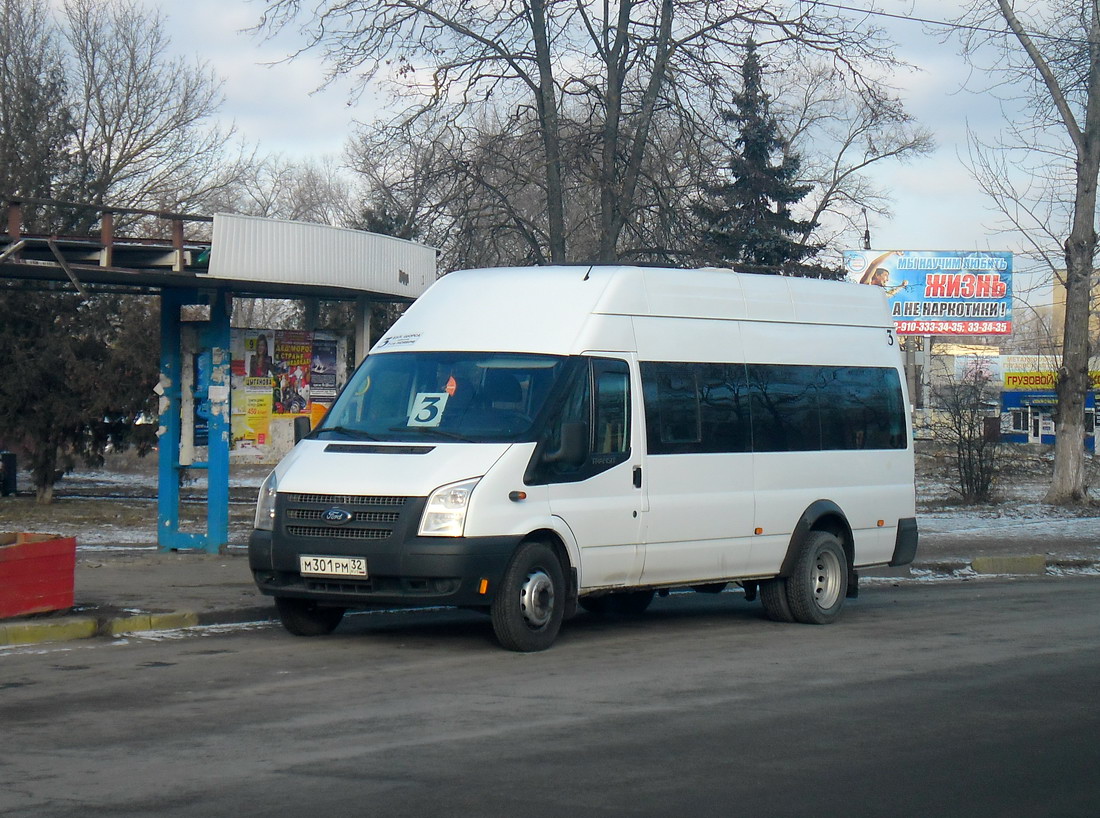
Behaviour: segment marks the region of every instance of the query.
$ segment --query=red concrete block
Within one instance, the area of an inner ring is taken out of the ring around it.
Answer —
[[[0,533],[0,618],[72,608],[74,599],[75,538],[44,534],[18,533]]]

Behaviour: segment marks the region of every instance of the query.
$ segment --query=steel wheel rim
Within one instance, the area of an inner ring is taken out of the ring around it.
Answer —
[[[836,604],[840,596],[843,578],[840,560],[835,553],[830,550],[823,550],[815,556],[812,567],[813,572],[812,583],[814,598],[817,605],[822,609],[829,609]]]
[[[553,614],[555,598],[554,584],[549,575],[541,569],[535,569],[529,573],[520,591],[520,605],[524,620],[531,628],[542,628],[551,620]]]

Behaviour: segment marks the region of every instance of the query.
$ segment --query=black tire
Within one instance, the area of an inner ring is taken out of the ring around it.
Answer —
[[[340,607],[323,607],[312,601],[294,598],[276,597],[275,602],[281,623],[288,632],[297,636],[320,636],[332,633],[340,623],[346,610]]]
[[[787,579],[778,577],[773,579],[761,581],[759,585],[759,594],[767,619],[778,622],[791,623],[796,621],[788,602],[787,595]]]
[[[834,535],[821,531],[813,531],[808,535],[801,548],[792,571],[786,582],[786,594],[791,613],[796,621],[807,624],[829,624],[840,616],[847,593],[848,579],[847,557],[842,545]]]
[[[545,650],[551,646],[559,632],[566,603],[566,589],[562,567],[556,554],[552,548],[542,542],[525,542],[518,547],[509,564],[491,607],[491,618],[494,632],[502,647],[512,651],[529,652]]]

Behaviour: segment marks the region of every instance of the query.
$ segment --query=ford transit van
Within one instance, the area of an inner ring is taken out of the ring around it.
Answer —
[[[656,593],[683,587],[716,592],[736,582],[775,620],[825,625],[837,618],[863,567],[908,564],[917,547],[911,430],[901,356],[881,289],[865,285],[712,270],[566,266],[460,271],[441,278],[378,340],[321,423],[283,459],[262,485],[248,551],[259,590],[274,597],[282,623],[293,634],[312,635],[332,632],[347,609],[404,606],[458,606],[487,612],[499,643],[514,651],[547,649],[578,606],[593,612],[642,612]]]

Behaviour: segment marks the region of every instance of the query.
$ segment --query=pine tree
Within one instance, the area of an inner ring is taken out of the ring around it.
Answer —
[[[813,224],[793,219],[789,209],[809,192],[810,186],[796,184],[800,163],[799,157],[786,151],[786,145],[769,110],[769,98],[762,86],[762,68],[754,42],[749,39],[742,69],[742,92],[733,96],[733,110],[723,112],[723,120],[738,127],[739,132],[730,160],[728,180],[704,185],[704,199],[694,209],[702,222],[701,254],[708,262],[762,267],[774,272],[797,272],[791,268],[816,254],[821,248],[801,241]],[[815,267],[807,271],[811,275],[821,275],[821,271]],[[777,165],[772,160],[775,155],[782,157]]]
[[[156,381],[158,369],[157,343],[159,335],[157,312],[148,298],[102,294],[83,298],[61,286],[32,290],[9,284],[0,287],[0,360],[5,361],[5,375],[0,380],[0,448],[9,447],[21,452],[21,465],[29,470],[39,502],[51,502],[54,484],[80,461],[90,466],[101,464],[108,444],[119,451],[136,442],[140,451],[152,442],[131,440],[139,414],[152,411],[155,401],[151,387]]]

